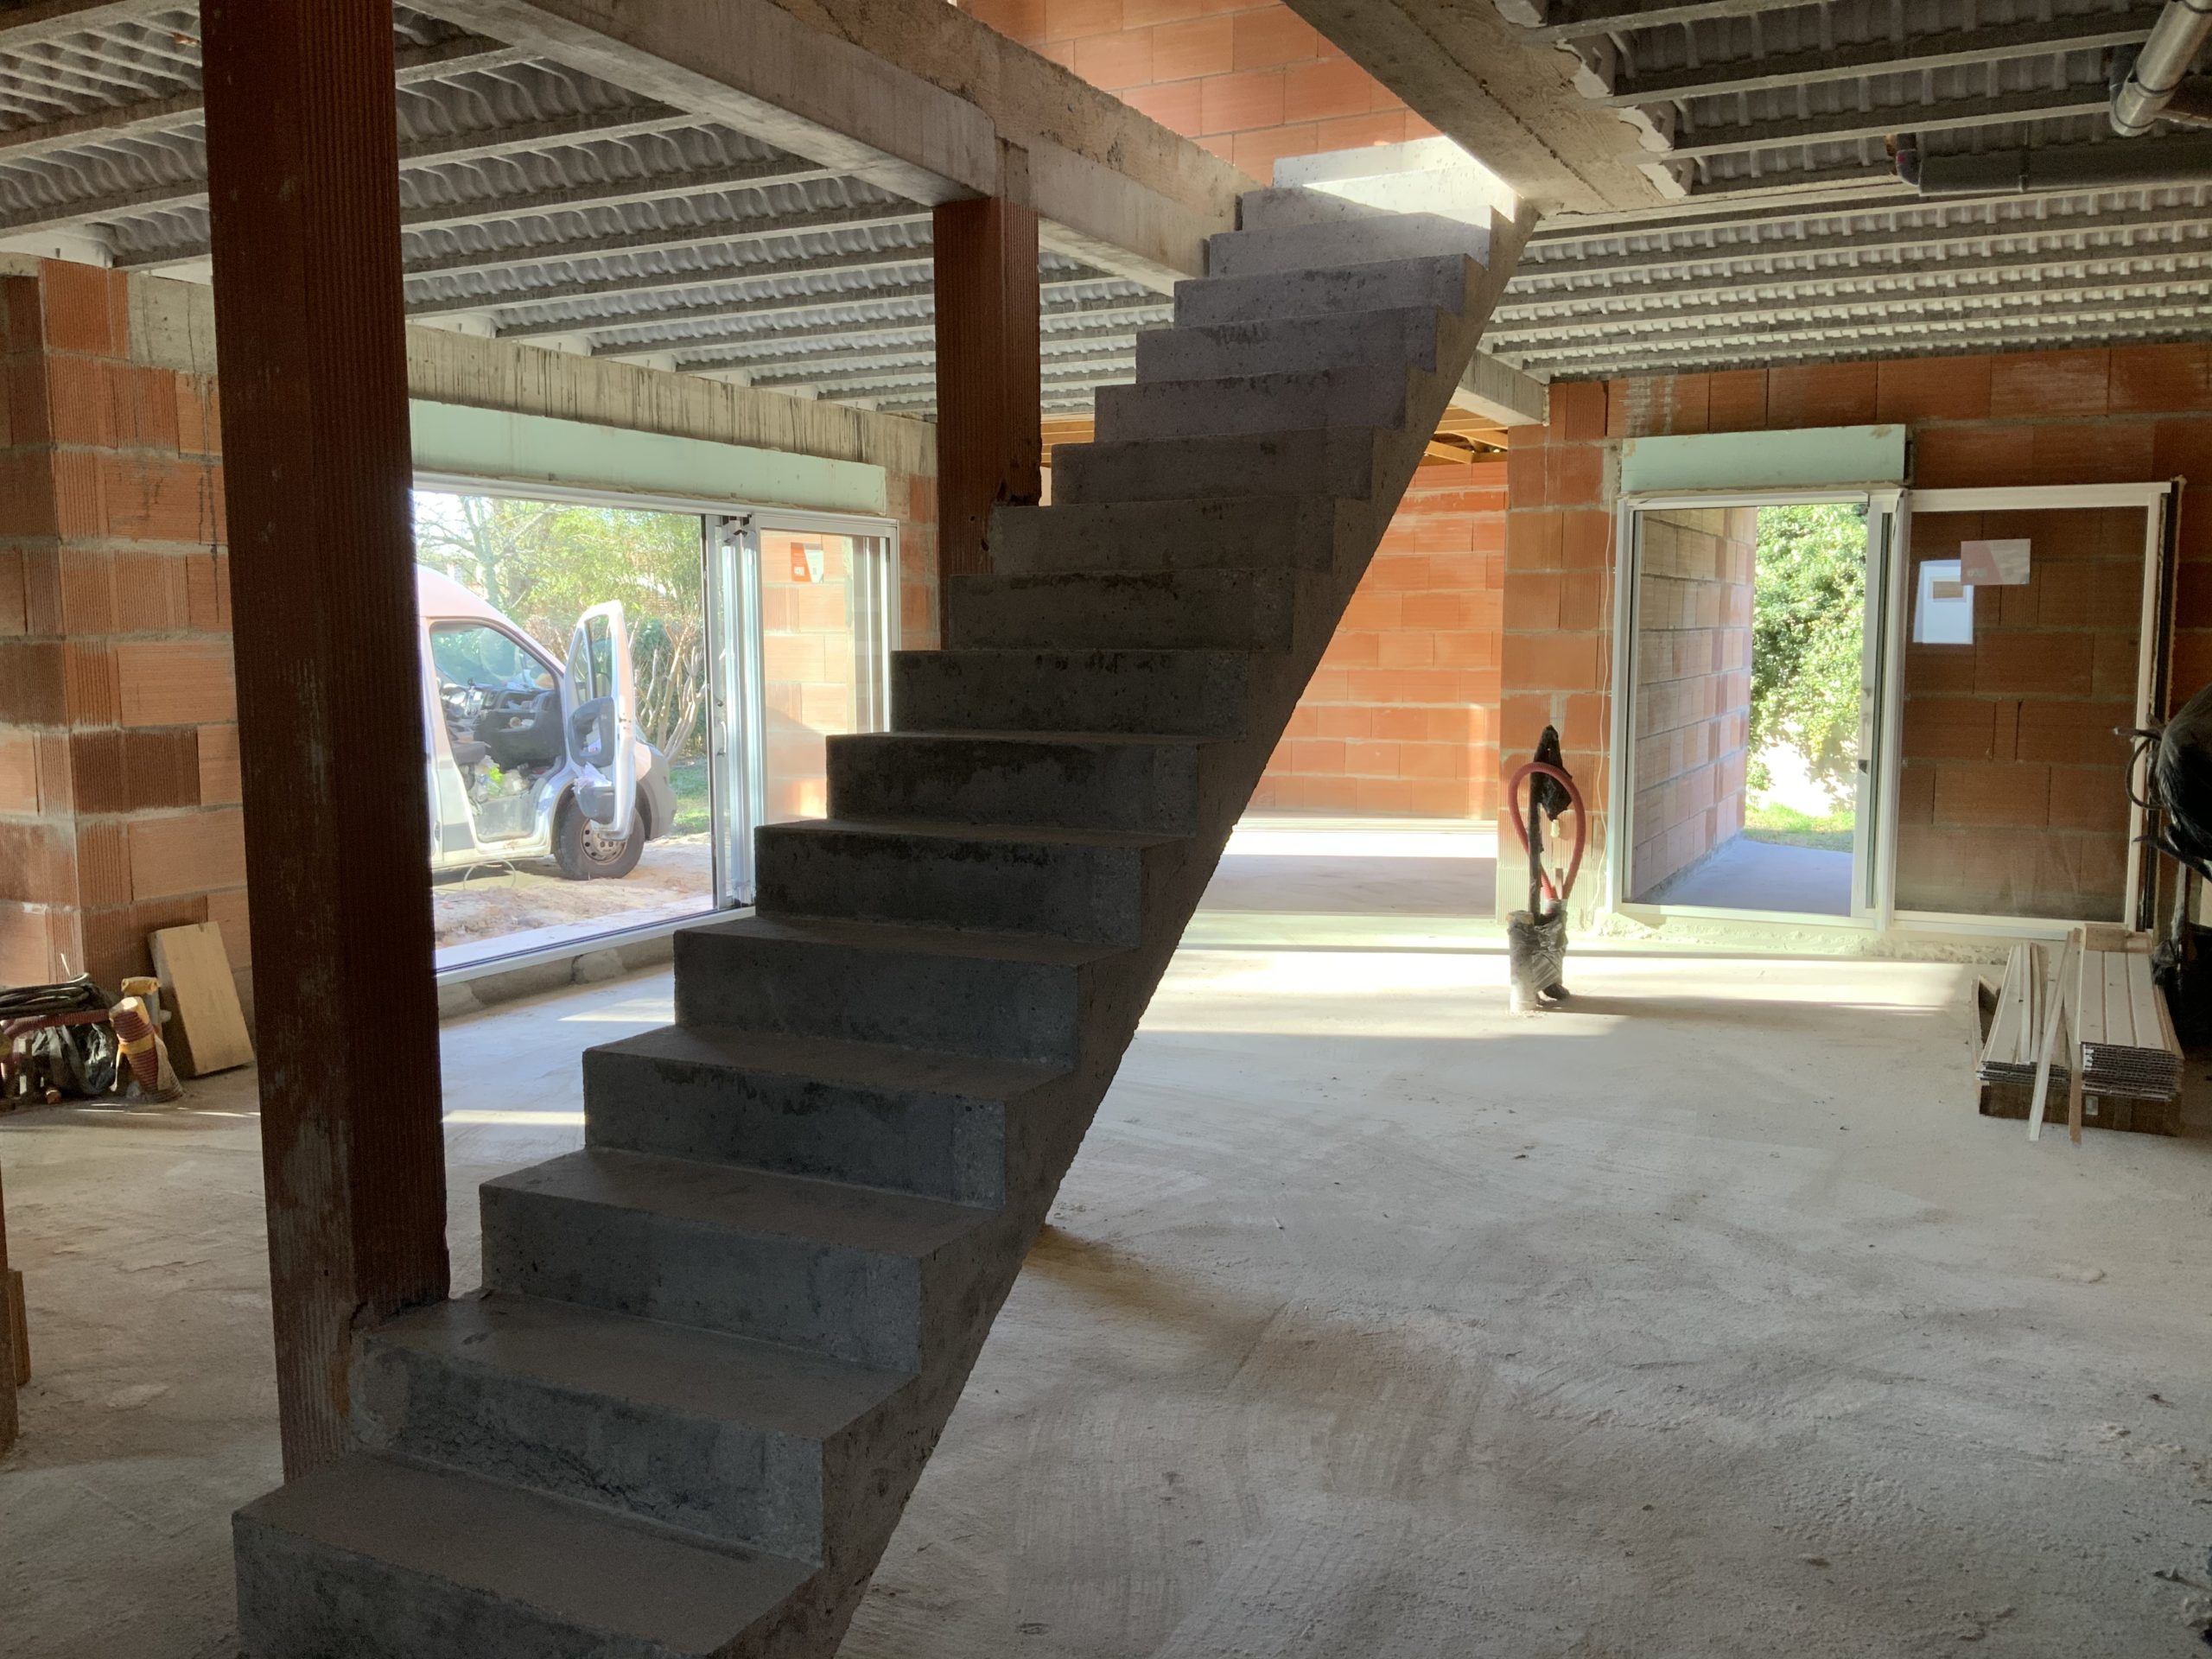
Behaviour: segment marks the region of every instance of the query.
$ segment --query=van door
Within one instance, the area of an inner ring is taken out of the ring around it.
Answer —
[[[629,835],[635,811],[637,774],[635,695],[631,652],[622,605],[611,601],[584,612],[573,630],[563,685],[564,731],[569,756],[577,772],[575,798],[584,815],[617,841]]]

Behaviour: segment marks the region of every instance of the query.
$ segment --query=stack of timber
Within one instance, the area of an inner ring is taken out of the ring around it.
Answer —
[[[1992,1111],[1987,1101],[1989,1089],[2031,1090],[2044,1049],[2046,1021],[2059,1015],[2058,999],[2043,947],[2025,943],[2013,947],[1993,1007],[1985,1000],[1984,1039],[1977,1075],[1984,1089],[1984,1113],[1995,1116],[2026,1116],[2028,1105],[2024,1093],[2018,1110]],[[2051,1068],[2051,1085],[2063,1090],[2070,1084],[2071,1047],[2063,1044],[2056,1046]]]
[[[2075,931],[2052,976],[2050,947],[2026,944],[2013,947],[2001,986],[1980,988],[1980,1027],[1983,1039],[1977,1071],[1979,1110],[1986,1116],[2030,1121],[2031,1139],[2043,1115],[2034,1109],[2037,1063],[2048,1048],[2050,1069],[2045,1105],[2053,1116],[2065,1116],[2075,1141],[2082,1126],[2172,1135],[2179,1134],[2181,1051],[2167,1009],[2151,977],[2151,935],[2099,924]]]
[[[2092,949],[2085,952],[2080,999],[2080,1049],[2085,1092],[2103,1101],[2173,1102],[2179,1094],[2183,1055],[2165,1001],[2153,982],[2149,936],[2137,934],[2113,943],[2117,948]]]

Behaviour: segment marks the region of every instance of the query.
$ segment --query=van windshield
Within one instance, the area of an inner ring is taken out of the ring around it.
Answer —
[[[435,624],[429,632],[432,661],[442,683],[533,690],[551,683],[543,663],[505,632],[484,624]]]

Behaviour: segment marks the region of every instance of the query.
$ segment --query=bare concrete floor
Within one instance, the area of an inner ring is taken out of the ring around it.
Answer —
[[[2079,1149],[1973,1114],[1964,969],[1887,963],[1578,954],[1573,1012],[1510,1019],[1492,931],[1414,896],[1463,876],[1402,845],[1398,859],[1262,849],[1234,857],[1168,980],[1016,1288],[845,1649],[855,1659],[1704,1659],[1996,1655],[2107,1659],[2203,1651],[2196,1630],[2212,1612],[2212,1141],[2095,1134]],[[0,1118],[12,1248],[29,1275],[40,1378],[24,1401],[24,1443],[0,1468],[0,1654],[41,1659],[172,1659],[230,1653],[226,1512],[276,1478],[253,1122],[235,1083],[177,1112]],[[474,1181],[577,1140],[576,1048],[667,1017],[664,976],[518,1004],[447,1027],[457,1280],[474,1279]]]

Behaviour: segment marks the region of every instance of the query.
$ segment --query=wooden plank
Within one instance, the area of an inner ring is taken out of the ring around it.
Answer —
[[[166,1007],[175,1016],[170,1030],[176,1039],[175,1058],[184,1077],[202,1077],[252,1063],[254,1053],[238,995],[234,972],[219,923],[210,922],[160,930],[150,935],[149,946]]]
[[[2038,1140],[2044,1116],[2058,1031],[2064,1021],[2067,983],[2075,967],[2074,943],[2070,934],[2060,954],[2053,984],[2050,988],[2037,1035],[2037,1052],[2027,1136],[2031,1141]]]
[[[2105,1044],[2114,1046],[2130,1046],[2133,1045],[2133,1007],[2126,986],[2126,958],[2124,953],[2112,952],[2105,955],[2104,983]]]
[[[2077,1145],[2082,1141],[2085,1097],[2084,1065],[2079,1036],[2082,987],[2089,958],[2086,947],[2086,930],[2077,930],[2074,938],[2076,952],[2067,1050],[2070,1068],[2068,1095],[2068,1122],[2069,1141]]]
[[[358,1331],[404,1308],[443,1299],[449,1285],[442,1107],[429,880],[423,828],[429,821],[410,505],[412,472],[402,273],[393,15],[388,0],[204,0],[200,9],[226,496],[260,1073],[261,1131],[280,1432],[287,1476],[302,1475],[347,1451],[351,1359]]]
[[[2085,955],[2082,969],[2079,1041],[2082,1046],[2101,1044],[2104,1036],[2102,963],[2104,951],[2092,948]]]
[[[2129,991],[2137,1047],[2159,1051],[2168,1046],[2161,1019],[2163,1001],[2153,982],[2152,963],[2149,957],[2131,955],[2127,958]]]

